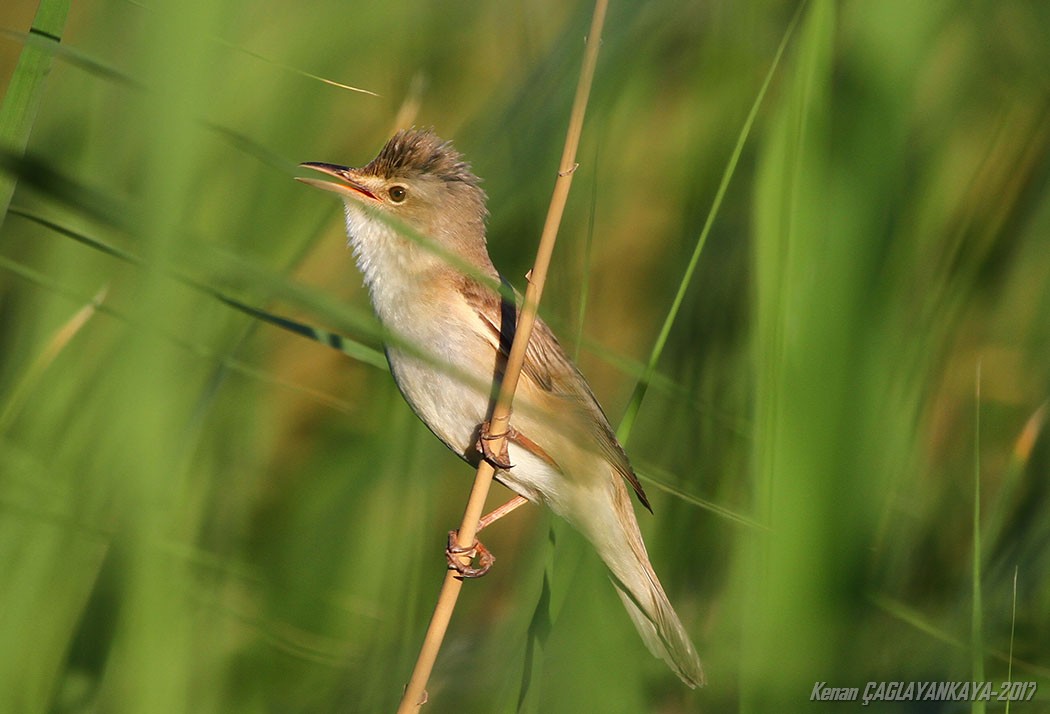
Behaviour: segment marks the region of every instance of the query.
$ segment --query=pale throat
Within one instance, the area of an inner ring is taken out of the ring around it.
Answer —
[[[373,216],[371,212],[357,204],[346,201],[345,212],[348,241],[371,298],[375,310],[381,321],[389,325],[400,323],[418,308],[423,295],[433,284],[433,273],[448,271],[448,265],[409,238],[404,237],[392,226]]]

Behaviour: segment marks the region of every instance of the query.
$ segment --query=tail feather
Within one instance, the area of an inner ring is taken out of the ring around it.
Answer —
[[[628,613],[647,648],[655,656],[662,660],[691,688],[705,685],[706,680],[702,665],[689,637],[665,595],[658,581],[654,581],[655,587],[649,594],[653,596],[644,608],[638,600],[616,577],[611,578]]]
[[[620,478],[613,482],[613,493],[607,504],[610,510],[592,509],[579,525],[594,546],[610,571],[610,576],[627,611],[645,644],[653,655],[665,661],[688,686],[693,688],[705,685],[705,677],[699,657],[652,568],[635,518],[629,495]]]

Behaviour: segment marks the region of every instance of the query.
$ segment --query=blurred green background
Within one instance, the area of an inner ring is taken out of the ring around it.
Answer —
[[[691,692],[644,649],[591,550],[535,507],[515,514],[485,534],[499,561],[491,575],[466,587],[431,683],[428,712],[774,712],[855,708],[808,702],[815,681],[848,688],[879,680],[1037,680],[1043,691],[1010,711],[1047,711],[1050,673],[1050,447],[1046,422],[1050,363],[1050,4],[1041,1],[809,2],[789,38],[690,280],[684,276],[732,153],[799,5],[790,1],[611,2],[574,185],[542,310],[618,424],[680,286],[685,295],[626,446],[652,497],[656,517],[639,514],[655,567],[705,660],[709,687]],[[61,46],[30,30],[37,3],[15,0],[0,7],[0,87],[8,87],[23,48],[47,63],[35,114],[5,92],[2,187],[15,188],[0,230],[0,712],[393,712],[441,583],[445,533],[458,522],[472,474],[415,419],[376,360],[379,341],[334,199],[292,181],[300,160],[363,165],[399,125],[433,126],[469,157],[490,197],[490,249],[497,266],[522,289],[549,200],[592,8],[588,3],[346,2],[85,2],[50,5]],[[231,309],[208,290],[347,336],[362,346],[357,360]],[[871,711],[966,711],[970,703],[872,704]],[[82,241],[98,240],[140,259],[133,265]],[[338,89],[317,76],[378,94]],[[32,128],[23,154],[17,126]]]

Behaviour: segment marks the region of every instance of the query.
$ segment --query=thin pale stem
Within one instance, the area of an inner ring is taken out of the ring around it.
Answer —
[[[545,282],[558,230],[576,167],[576,155],[587,103],[596,65],[601,33],[608,4],[607,0],[597,0],[587,41],[583,65],[573,104],[563,154],[534,265],[529,274],[529,281],[499,393],[490,422],[490,435],[497,437],[489,444],[494,453],[500,453],[504,447],[511,406]],[[463,580],[456,571],[449,569],[446,576],[416,664],[397,711],[401,714],[418,712],[426,700],[426,686],[457,601]],[[481,460],[458,533],[458,546],[469,549],[474,543],[495,469],[488,461]]]

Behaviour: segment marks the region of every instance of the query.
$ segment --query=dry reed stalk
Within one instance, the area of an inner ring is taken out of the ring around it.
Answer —
[[[560,165],[534,265],[528,276],[528,285],[498,397],[490,422],[490,433],[496,437],[490,444],[492,453],[500,453],[504,447],[504,438],[511,412],[511,405],[537,312],[559,227],[577,164],[575,160],[596,63],[601,34],[607,7],[607,0],[597,0],[594,11]],[[456,604],[464,580],[451,567],[447,572],[420,653],[398,709],[398,714],[417,713],[426,701],[426,687]],[[481,459],[458,533],[458,545],[466,550],[473,545],[495,469],[488,461]],[[469,565],[469,558],[464,556],[465,565]]]

